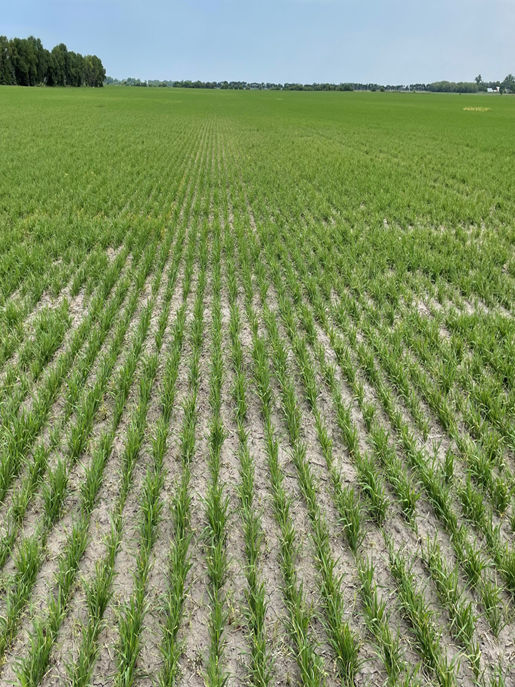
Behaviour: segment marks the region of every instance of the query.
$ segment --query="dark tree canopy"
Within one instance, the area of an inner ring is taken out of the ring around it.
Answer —
[[[25,39],[0,36],[0,85],[11,85],[34,86],[38,85],[57,86],[82,86],[99,87],[103,86],[105,75],[105,70],[100,59],[95,55],[83,55],[68,50],[65,44],[61,43],[49,51],[44,48],[40,39],[31,36]]]

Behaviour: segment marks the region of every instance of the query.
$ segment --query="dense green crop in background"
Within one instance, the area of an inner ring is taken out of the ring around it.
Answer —
[[[0,101],[0,683],[28,685],[146,684],[359,685],[509,685],[514,680],[515,532],[515,97],[369,93],[236,92],[169,89],[29,89],[2,87]]]

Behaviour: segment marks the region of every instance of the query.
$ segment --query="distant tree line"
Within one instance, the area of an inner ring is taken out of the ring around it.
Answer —
[[[515,93],[515,77],[510,74],[502,81],[484,82],[480,75],[472,82],[460,82],[442,81],[426,84],[422,83],[406,85],[383,85],[375,83],[314,83],[308,84],[234,81],[148,80],[142,80],[135,78],[128,78],[121,80],[110,77],[106,78],[105,83],[109,85],[119,85],[141,87],[197,88],[207,89],[246,90],[283,90],[306,91],[351,91],[355,90],[368,91],[416,91],[460,93],[475,93],[496,90],[503,92]]]
[[[370,84],[361,84],[341,83],[337,84],[327,83],[315,83],[311,84],[289,83],[231,81],[153,80],[142,80],[132,77],[120,80],[108,76],[104,82],[108,85],[117,85],[143,87],[193,88],[231,90],[292,90],[323,91],[350,91],[358,89],[375,90],[371,87],[376,86],[378,90],[380,85]]]
[[[427,84],[412,84],[408,87],[411,90],[437,92],[472,93],[485,92],[493,90],[497,90],[503,92],[515,93],[515,78],[512,74],[508,74],[503,81],[493,81],[487,82],[483,80],[481,75],[478,75],[473,82],[462,82],[440,81]]]
[[[56,46],[50,51],[44,48],[40,39],[31,36],[25,39],[0,36],[0,85],[10,85],[33,86],[43,85],[50,86],[79,86],[102,87],[106,76],[105,70],[100,59],[95,55],[83,55],[69,50],[63,43]]]

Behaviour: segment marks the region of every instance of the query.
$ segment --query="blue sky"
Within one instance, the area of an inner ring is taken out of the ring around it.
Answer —
[[[333,82],[349,81],[391,83],[427,82],[441,79],[471,80],[480,72],[485,80],[502,79],[509,72],[515,72],[515,0],[0,0],[0,35],[25,37],[31,34],[41,38],[47,49],[62,41],[73,51],[99,54],[109,75],[117,77],[133,76],[137,78],[270,81]]]

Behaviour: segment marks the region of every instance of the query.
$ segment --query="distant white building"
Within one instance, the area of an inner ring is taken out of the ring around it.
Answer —
[[[498,93],[499,91],[499,86],[492,88],[487,88],[487,92],[490,93]]]

